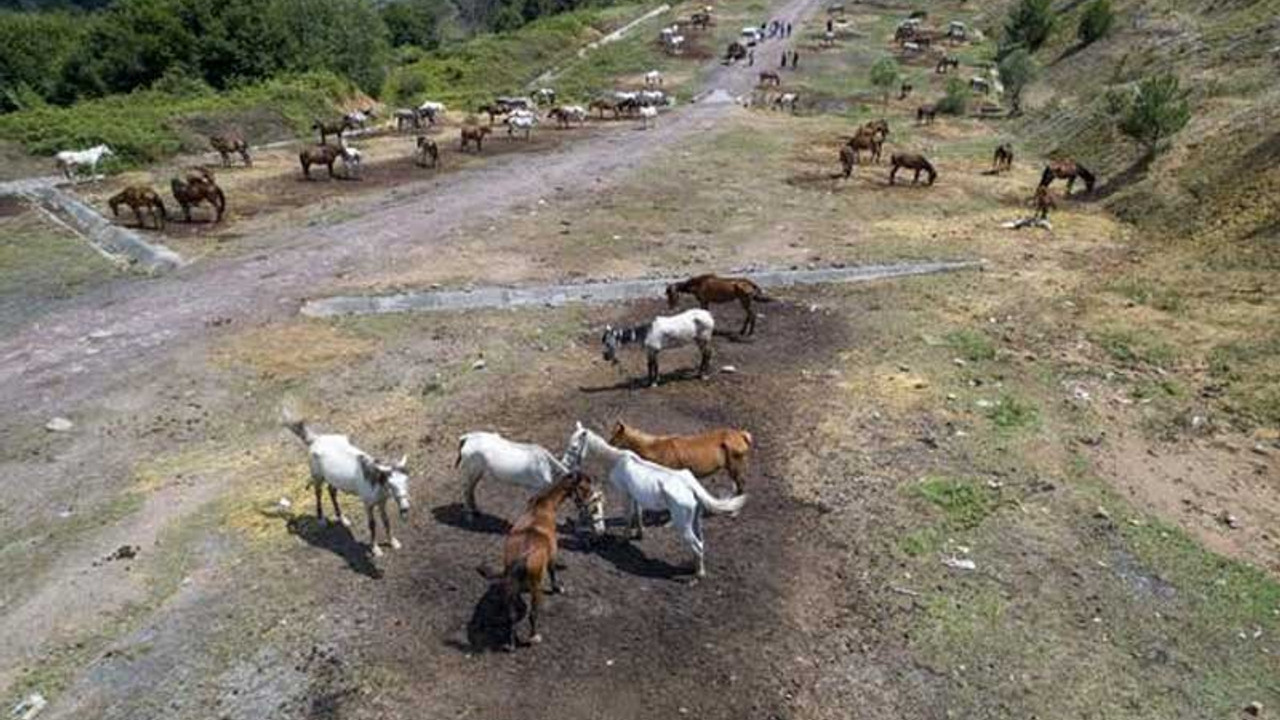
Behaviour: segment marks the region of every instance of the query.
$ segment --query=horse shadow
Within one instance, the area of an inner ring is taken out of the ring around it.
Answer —
[[[462,652],[488,652],[505,651],[513,626],[517,625],[526,618],[528,609],[527,602],[519,594],[515,598],[516,606],[513,613],[508,610],[506,594],[501,584],[496,582],[489,582],[483,595],[477,600],[466,627],[466,642],[451,638],[445,641],[445,645]]]
[[[325,549],[344,559],[350,569],[360,574],[373,579],[380,579],[383,574],[373,561],[370,555],[368,546],[356,539],[351,529],[335,521],[323,522],[311,515],[292,515],[287,519],[286,526],[289,533],[298,537],[314,547]]]
[[[660,559],[648,556],[642,552],[636,544],[628,539],[610,535],[592,537],[575,536],[560,541],[561,548],[569,552],[594,554],[609,562],[620,571],[639,577],[667,580],[672,580],[681,576],[690,576],[693,572],[688,568],[677,566]]]
[[[467,531],[487,534],[506,535],[512,526],[506,519],[477,510],[472,520],[468,522],[465,505],[458,503],[451,503],[433,508],[431,512],[436,521],[448,526]]]
[[[579,386],[579,391],[586,394],[592,394],[622,390],[640,390],[649,388],[647,377],[635,377],[621,380],[615,384],[600,386]],[[685,382],[699,380],[700,376],[695,367],[658,374],[660,385],[676,382]]]

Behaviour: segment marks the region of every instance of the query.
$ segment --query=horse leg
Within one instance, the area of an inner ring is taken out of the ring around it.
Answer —
[[[712,350],[709,339],[697,341],[700,353],[700,361],[698,371],[700,378],[704,380],[708,378],[709,370],[712,354]]]
[[[643,509],[637,501],[633,499],[631,502],[631,517],[629,522],[632,527],[632,531],[633,539],[638,541],[643,539]]]
[[[374,511],[374,507],[370,504],[366,504],[366,512],[368,519],[368,524],[370,535],[369,543],[371,550],[371,554],[375,557],[381,557],[383,553],[377,542],[376,535],[376,523]]]
[[[389,546],[394,550],[399,550],[402,546],[399,540],[395,537],[390,523],[385,499],[379,504],[379,511],[384,527],[385,532],[388,538]]]
[[[918,167],[914,172],[912,183],[914,185],[918,184],[918,182],[921,170]]]
[[[135,217],[137,224],[140,229],[145,227],[143,219],[141,214],[141,210],[139,206],[131,206],[131,208]]]
[[[695,573],[697,578],[705,578],[704,547],[701,525],[701,509],[695,506],[690,511],[683,508],[673,509],[673,515],[678,512],[681,516],[680,521],[683,538],[695,556]]]
[[[1071,195],[1076,177],[1074,175],[1067,177],[1066,195]]]
[[[548,570],[550,581],[550,592],[553,594],[562,594],[566,592],[565,587],[559,583],[557,575],[557,563],[553,560],[548,563]]]
[[[529,616],[530,636],[528,641],[530,645],[540,644],[543,639],[537,629],[537,625],[538,615],[542,600],[542,596],[541,577],[537,577],[535,582],[531,583],[529,588],[530,598]]]
[[[338,494],[336,488],[329,486],[329,496],[338,522],[346,527],[350,527],[350,521],[345,517],[340,508],[338,500]]]
[[[325,524],[325,518],[323,513],[322,500],[322,491],[320,483],[313,483],[316,505],[316,515],[318,520],[321,524]]]
[[[465,519],[468,524],[474,523],[477,510],[475,492],[479,482],[484,477],[484,472],[474,473],[466,480],[467,484],[464,509]]]
[[[659,369],[658,352],[654,350],[647,350],[648,375],[647,373],[648,385],[651,387],[657,386],[660,382],[659,377],[660,374]]]
[[[739,298],[742,307],[745,313],[745,318],[739,332],[740,337],[745,337],[753,332],[754,326],[754,313],[750,297],[744,295]]]
[[[894,186],[895,182],[895,177],[898,170],[899,166],[895,164],[892,167],[889,176],[889,184]]]

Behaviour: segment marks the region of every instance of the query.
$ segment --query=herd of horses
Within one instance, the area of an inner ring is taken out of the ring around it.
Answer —
[[[453,467],[462,483],[465,522],[475,524],[479,510],[475,493],[482,479],[531,492],[523,511],[511,524],[503,543],[500,565],[483,564],[477,570],[492,583],[502,601],[503,649],[512,650],[517,644],[517,624],[527,616],[529,626],[528,645],[542,642],[537,621],[544,593],[564,590],[557,576],[558,509],[571,499],[578,514],[570,529],[592,541],[607,533],[602,477],[625,501],[630,539],[643,539],[645,511],[663,511],[694,557],[693,575],[706,577],[703,515],[737,515],[747,502],[746,478],[755,441],[749,430],[719,426],[689,435],[654,434],[618,419],[608,439],[578,422],[559,456],[537,444],[516,441],[492,432],[471,432],[460,435]],[[317,521],[325,524],[324,498],[326,491],[337,523],[350,526],[339,501],[341,493],[357,497],[365,507],[369,532],[369,553],[376,558],[384,554],[377,530],[380,518],[387,548],[402,548],[391,525],[388,504],[394,502],[403,521],[411,511],[407,457],[384,463],[359,448],[346,435],[317,433],[286,410],[284,424],[306,446]],[[617,364],[620,345],[642,343],[649,358],[649,385],[658,383],[657,356],[664,350],[696,343],[700,352],[699,375],[707,374],[715,321],[708,308],[719,303],[739,303],[748,315],[738,334],[747,336],[755,331],[754,302],[773,302],[752,280],[704,274],[666,286],[667,306],[677,309],[681,296],[691,295],[701,306],[624,329],[606,327],[601,339],[604,358]],[[702,482],[722,473],[733,482],[733,495],[718,498]]]

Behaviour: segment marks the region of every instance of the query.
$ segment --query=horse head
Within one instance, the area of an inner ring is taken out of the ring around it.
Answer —
[[[680,290],[676,284],[667,284],[665,291],[669,308],[676,308],[679,302],[679,294]]]
[[[359,458],[360,468],[366,480],[376,487],[380,487],[390,492],[391,497],[395,501],[402,519],[407,519],[410,506],[407,471],[407,455],[401,457],[399,461],[390,465],[379,463],[363,453]]]
[[[605,328],[601,341],[604,347],[602,358],[617,365],[618,361],[617,355],[619,340],[618,331],[610,325]]]

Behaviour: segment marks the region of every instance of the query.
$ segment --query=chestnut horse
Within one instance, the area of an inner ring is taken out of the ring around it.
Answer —
[[[240,134],[229,132],[210,136],[210,146],[221,155],[223,167],[230,167],[232,153],[239,153],[246,167],[252,167],[252,160],[250,156],[248,144]]]
[[[298,155],[305,179],[310,180],[310,166],[315,165],[322,165],[327,167],[329,178],[334,178],[333,164],[344,155],[342,148],[326,144],[306,147]]]
[[[461,151],[465,152],[469,144],[474,144],[477,153],[482,152],[482,145],[484,137],[492,131],[490,127],[484,126],[479,127],[463,127],[461,130]]]
[[[1012,147],[1009,143],[1002,143],[995,149],[993,159],[993,171],[997,173],[1006,170],[1011,169],[1014,158]]]
[[[690,470],[699,480],[708,477],[722,470],[726,471],[734,483],[736,495],[744,493],[744,477],[753,443],[752,436],[747,431],[730,428],[720,428],[689,436],[671,435],[652,435],[626,425],[618,420],[609,443],[615,447],[632,451],[644,459],[669,468]]]
[[[557,579],[555,558],[558,546],[556,528],[557,510],[566,498],[572,497],[580,508],[592,495],[590,478],[579,472],[571,472],[530,499],[523,514],[515,520],[503,544],[503,569],[500,574],[485,566],[478,568],[482,576],[500,585],[509,622],[509,633],[504,649],[514,650],[517,638],[516,628],[523,608],[522,594],[530,595],[528,614],[530,630],[529,644],[539,644],[543,639],[537,628],[538,615],[542,600],[544,575],[549,576],[552,594],[565,592]]]
[[[879,162],[883,143],[889,133],[887,121],[880,119],[873,121],[869,121],[860,127],[855,135],[847,138],[846,147],[851,151],[847,154],[843,148],[841,152],[841,161],[844,165],[847,159],[858,164],[861,150],[867,150],[872,161]],[[848,177],[852,169],[851,165],[845,167],[845,177]]]
[[[678,305],[679,295],[683,293],[693,295],[703,309],[708,309],[710,305],[737,301],[745,311],[746,317],[738,335],[746,336],[754,333],[756,317],[752,302],[772,303],[774,299],[764,294],[760,287],[750,280],[743,278],[724,278],[711,274],[703,274],[681,282],[670,284],[665,288],[669,307],[674,308]]]
[[[225,195],[217,184],[211,171],[203,167],[191,169],[183,178],[174,177],[171,181],[171,190],[174,197],[182,208],[186,223],[191,221],[191,207],[207,201],[216,210],[215,223],[221,221],[226,207]]]
[[[327,123],[318,119],[313,121],[311,129],[319,132],[320,138],[320,145],[326,145],[328,135],[335,135],[341,140],[343,132],[355,126],[349,117],[345,117],[338,121]]]
[[[912,185],[916,184],[922,171],[928,174],[928,185],[933,185],[937,176],[937,172],[929,161],[922,155],[914,153],[896,153],[891,156],[891,171],[889,177],[889,185],[895,184],[895,178],[897,171],[901,168],[906,168],[914,171]]]
[[[1033,199],[1034,206],[1036,211],[1036,217],[1043,220],[1046,219],[1051,210],[1056,210],[1056,204],[1047,185],[1039,185],[1036,190]]]
[[[1092,192],[1096,181],[1096,176],[1090,171],[1072,159],[1050,161],[1043,171],[1040,186],[1048,187],[1054,179],[1065,179],[1067,183],[1067,195],[1071,194],[1074,183],[1077,177],[1085,181],[1086,187],[1086,192]]]
[[[145,227],[142,212],[143,208],[148,210],[157,229],[163,229],[166,218],[166,209],[159,195],[151,187],[137,185],[127,187],[119,193],[111,197],[108,202],[114,216],[118,217],[118,212],[120,205],[127,205],[133,211],[139,228]]]

